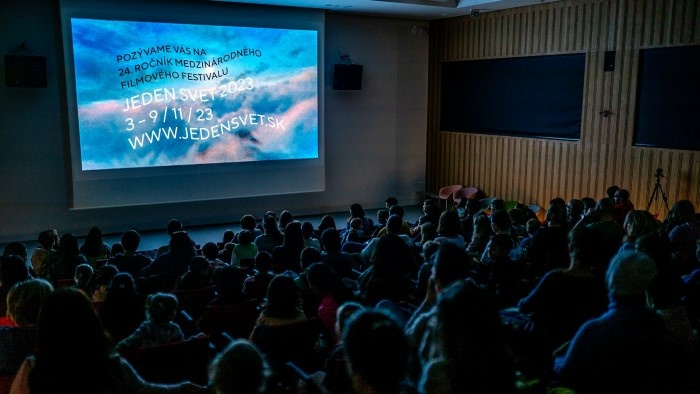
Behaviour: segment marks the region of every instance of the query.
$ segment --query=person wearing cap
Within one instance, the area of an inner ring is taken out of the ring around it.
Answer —
[[[606,275],[610,304],[607,312],[596,318],[589,320],[580,327],[563,356],[556,357],[554,361],[554,385],[572,389],[579,393],[659,393],[684,392],[690,376],[682,350],[673,345],[671,334],[666,327],[662,318],[648,306],[647,290],[657,273],[655,262],[643,252],[629,251],[616,255],[610,263]]]

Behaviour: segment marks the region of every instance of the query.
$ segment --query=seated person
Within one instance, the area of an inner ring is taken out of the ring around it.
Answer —
[[[7,297],[9,318],[14,322],[15,326],[0,326],[0,375],[12,375],[16,374],[23,360],[33,352],[36,338],[35,326],[38,320],[40,308],[43,302],[53,290],[52,284],[42,279],[32,279],[16,283],[10,290]]]
[[[122,351],[133,348],[153,346],[181,341],[184,339],[184,335],[178,324],[173,321],[177,313],[178,303],[177,299],[174,295],[166,293],[155,293],[147,297],[146,308],[147,319],[130,335],[116,344],[116,351]]]
[[[107,264],[114,265],[121,272],[127,272],[133,276],[131,277],[137,277],[142,269],[152,263],[152,259],[145,255],[137,253],[140,243],[141,238],[139,233],[135,230],[126,230],[121,237],[121,243],[124,249],[123,254],[118,254],[109,259]]]
[[[191,290],[200,289],[211,286],[211,279],[209,262],[205,256],[195,256],[191,258],[188,268],[188,271],[186,272],[178,278],[175,284],[175,290]]]
[[[243,339],[237,339],[232,342],[213,359],[210,365],[210,380],[212,388],[216,394],[254,394],[264,392],[269,371],[264,355],[252,344],[248,341]]]

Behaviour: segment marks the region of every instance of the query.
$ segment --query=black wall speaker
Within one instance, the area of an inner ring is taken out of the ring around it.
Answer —
[[[333,90],[361,90],[362,86],[362,80],[363,66],[358,64],[335,64],[333,71]]]
[[[46,57],[40,56],[4,55],[5,73],[5,83],[7,87],[47,88],[47,64]]]

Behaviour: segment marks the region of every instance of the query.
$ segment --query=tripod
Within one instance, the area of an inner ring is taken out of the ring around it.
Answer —
[[[655,176],[656,178],[655,186],[650,197],[646,210],[649,211],[653,201],[658,201],[659,191],[667,211],[667,214],[670,210],[668,204],[667,197],[661,185],[660,181],[663,176],[662,173],[662,169],[658,168]]]

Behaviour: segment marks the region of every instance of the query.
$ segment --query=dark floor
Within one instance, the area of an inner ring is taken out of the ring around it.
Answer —
[[[226,225],[197,226],[185,229],[196,244],[202,245],[207,242],[221,242],[225,231],[230,229],[236,232],[241,231],[238,222]],[[141,232],[141,241],[139,250],[148,250],[155,249],[168,243],[169,239],[164,227],[163,231],[151,231]],[[344,228],[350,212],[346,211],[345,212],[323,213],[317,215],[300,217],[293,218],[300,221],[310,221],[316,228],[322,217],[327,214],[333,216],[338,228]],[[410,222],[416,222],[422,213],[421,206],[404,206],[405,211],[404,220]],[[103,238],[106,243],[111,246],[114,243],[120,241],[121,234],[106,234]],[[38,242],[34,240],[21,240],[27,247],[30,257],[34,248],[38,247]],[[376,214],[379,209],[367,209],[366,214],[376,222]],[[0,248],[4,250],[5,244],[1,244]],[[82,244],[82,236],[78,241]]]

